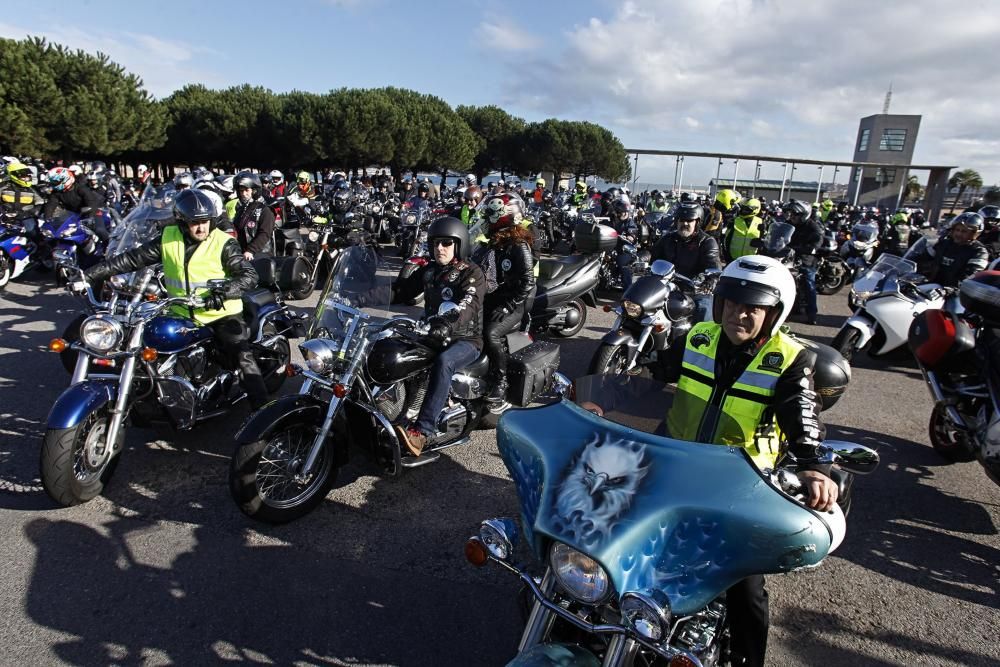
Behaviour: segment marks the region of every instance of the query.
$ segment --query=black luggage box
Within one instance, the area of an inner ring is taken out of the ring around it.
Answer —
[[[275,266],[276,288],[283,292],[299,291],[307,286],[311,278],[311,269],[309,261],[302,257],[293,256],[289,257],[274,257]]]
[[[508,375],[509,386],[507,397],[511,403],[520,407],[526,407],[532,400],[551,386],[552,378],[559,366],[560,352],[558,344],[547,341],[538,341],[512,354],[508,364]]]
[[[595,223],[579,222],[574,229],[574,240],[577,250],[583,253],[611,252],[617,247],[619,236],[617,231],[612,227]]]

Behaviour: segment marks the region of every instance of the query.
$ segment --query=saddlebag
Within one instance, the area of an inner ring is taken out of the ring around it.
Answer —
[[[968,322],[953,313],[938,309],[929,309],[915,316],[908,332],[908,343],[916,359],[925,367],[932,371],[947,366],[958,370],[958,367],[974,369],[976,364],[975,354],[970,354],[976,347],[975,331]]]
[[[307,286],[311,277],[311,271],[308,260],[296,256],[274,258],[275,268],[275,283],[278,290],[285,292],[301,290]]]
[[[816,354],[816,361],[814,369],[814,387],[821,400],[821,412],[834,406],[846,390],[851,378],[851,369],[849,364],[840,353],[830,346],[810,340],[796,338],[799,342]]]
[[[560,359],[560,350],[557,344],[547,341],[538,341],[510,355],[507,374],[509,383],[507,397],[511,403],[520,407],[526,407],[539,395],[550,387],[553,375],[558,368]]]
[[[574,229],[574,241],[577,250],[583,253],[589,253],[610,252],[617,247],[619,236],[617,231],[612,227],[595,223],[579,222]]]

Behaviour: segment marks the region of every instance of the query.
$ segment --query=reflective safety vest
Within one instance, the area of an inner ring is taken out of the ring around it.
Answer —
[[[239,202],[237,198],[233,198],[226,201],[224,205],[224,210],[225,214],[230,222],[235,221],[236,209]]]
[[[189,260],[185,265],[185,243],[182,233],[177,225],[170,225],[164,229],[161,239],[161,253],[164,276],[164,284],[170,297],[197,296],[205,296],[209,294],[208,281],[214,279],[227,279],[223,266],[222,257],[223,247],[232,237],[217,229],[213,229],[207,239],[199,244]],[[242,301],[238,299],[226,299],[222,310],[209,310],[204,308],[192,309],[178,305],[172,309],[175,314],[185,317],[191,317],[201,324],[206,324],[223,317],[241,314],[243,309]]]
[[[762,218],[755,216],[748,218],[739,216],[734,219],[728,252],[731,258],[736,259],[743,256],[756,254],[758,250],[751,245],[751,240],[760,238],[761,234],[760,227],[762,223]]]
[[[779,455],[781,438],[771,408],[778,380],[804,348],[800,343],[780,332],[771,337],[761,348],[738,379],[728,388],[718,388],[715,371],[716,355],[719,341],[724,334],[720,325],[710,321],[694,325],[688,333],[676,395],[667,417],[667,426],[672,437],[683,440],[743,447],[759,469],[773,468]]]

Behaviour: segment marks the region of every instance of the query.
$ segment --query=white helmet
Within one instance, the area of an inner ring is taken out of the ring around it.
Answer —
[[[465,184],[470,187],[476,185],[477,185],[477,180],[475,175],[470,173],[465,176]]]
[[[139,164],[137,168],[137,175],[140,177],[147,173],[148,169],[147,165],[143,164]]]
[[[74,164],[70,166],[69,165],[68,170],[73,173],[75,177],[79,177],[83,172],[83,170],[81,166],[77,164]]]
[[[765,321],[766,332],[768,336],[773,336],[785,321],[793,308],[796,296],[796,286],[795,281],[788,269],[777,259],[765,256],[755,255],[740,258],[731,262],[722,273],[714,293],[713,308],[714,321],[721,324],[723,302],[727,299],[742,304],[776,307],[776,311],[769,321]]]
[[[272,183],[276,185],[281,183],[283,180],[283,175],[281,171],[275,169],[270,172],[270,176],[272,180]]]

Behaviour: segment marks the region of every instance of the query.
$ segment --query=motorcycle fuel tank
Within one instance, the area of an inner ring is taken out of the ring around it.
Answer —
[[[374,343],[367,359],[367,366],[368,372],[374,382],[381,385],[392,384],[412,376],[428,367],[433,361],[437,355],[435,351],[415,341],[405,340],[394,338],[384,338]]]
[[[161,316],[153,319],[146,327],[143,334],[143,344],[162,353],[172,353],[177,352],[201,341],[212,337],[212,331],[209,327],[201,325],[193,320],[187,318],[171,316]]]

